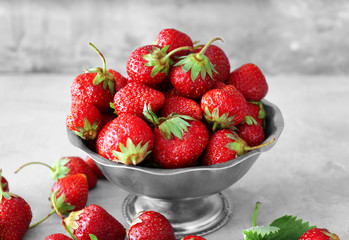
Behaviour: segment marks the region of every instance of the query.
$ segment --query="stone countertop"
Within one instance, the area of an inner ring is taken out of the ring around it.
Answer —
[[[347,77],[323,76],[267,76],[269,91],[266,99],[274,103],[281,109],[285,122],[285,127],[278,142],[270,151],[263,153],[245,176],[234,185],[224,191],[233,207],[232,219],[222,228],[205,236],[207,240],[226,239],[243,239],[242,231],[251,226],[251,217],[256,200],[262,203],[257,221],[259,225],[267,225],[275,219],[284,215],[294,215],[320,227],[325,227],[338,234],[342,240],[349,239],[349,127],[348,123],[349,82]],[[0,75],[0,124],[1,128],[0,149],[0,166],[3,170],[3,174],[9,182],[11,192],[21,196],[30,204],[33,214],[33,223],[45,216],[51,210],[48,198],[52,183],[48,169],[42,166],[29,166],[15,175],[14,171],[23,164],[32,161],[42,161],[50,165],[59,158],[65,156],[85,156],[81,151],[70,144],[66,134],[65,121],[70,105],[70,85],[75,75],[46,75],[42,74],[28,75],[9,75]],[[121,205],[128,193],[105,180],[99,180],[97,187],[89,192],[88,204],[94,203],[102,206],[127,228],[129,228],[122,214]],[[37,227],[28,231],[23,240],[33,240],[42,239],[53,233],[65,233],[58,216],[54,215]]]

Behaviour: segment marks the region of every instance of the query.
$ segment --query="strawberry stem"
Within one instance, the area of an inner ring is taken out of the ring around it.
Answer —
[[[261,204],[260,202],[256,202],[255,208],[253,212],[252,219],[252,227],[256,227],[257,225],[257,217],[259,209]]]
[[[78,240],[76,236],[70,231],[66,224],[64,220],[63,219],[62,224],[63,226],[68,233],[71,237],[73,240]]]
[[[201,50],[197,55],[198,56],[202,56],[205,52],[208,47],[215,41],[219,40],[223,42],[223,39],[219,37],[215,37],[217,38],[214,38],[207,43]]]
[[[54,208],[49,214],[40,220],[36,223],[29,226],[29,229],[31,229],[37,226],[48,218],[55,213],[55,212]]]
[[[29,165],[36,164],[44,165],[45,166],[51,169],[51,171],[54,171],[54,169],[49,165],[45,163],[41,162],[31,162],[27,163],[18,168],[15,172],[16,173],[17,173],[23,168]]]
[[[273,138],[272,140],[263,144],[256,146],[252,147],[246,146],[244,150],[246,151],[250,151],[261,148],[262,147],[264,147],[272,143],[277,139]]]
[[[93,48],[95,49],[102,59],[103,63],[103,74],[106,74],[106,61],[104,56],[90,41],[89,45]]]
[[[168,61],[166,60],[170,58],[170,55],[171,57],[174,53],[184,50],[188,50],[193,51],[193,48],[189,46],[183,46],[185,47],[180,47],[175,49],[170,52],[164,57],[163,57],[161,61],[162,63]]]
[[[52,205],[54,210],[61,219],[64,220],[64,217],[58,208],[56,204],[56,196],[58,191],[54,191],[56,192],[52,192],[50,197],[51,203]]]

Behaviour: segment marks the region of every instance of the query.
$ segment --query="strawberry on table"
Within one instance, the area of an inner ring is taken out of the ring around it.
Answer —
[[[191,38],[186,34],[176,29],[171,28],[167,28],[160,31],[154,42],[155,45],[157,45],[161,47],[169,46],[167,52],[170,52],[178,48],[187,46],[191,48],[193,48],[193,43]],[[173,54],[172,58],[175,60],[176,57],[188,55],[190,52],[190,50],[183,50]]]
[[[113,100],[113,97],[116,91],[116,86],[115,79],[118,79],[118,88],[125,84],[125,80],[121,78],[119,73],[114,70],[106,70],[106,64],[105,59],[101,52],[92,44],[90,44],[98,53],[101,57],[103,61],[103,68],[98,67],[89,69],[88,68],[87,72],[79,75],[74,79],[71,86],[71,90],[72,102],[78,101],[81,102],[86,102],[95,105],[102,113],[111,111],[110,104]]]
[[[103,208],[98,205],[92,204],[80,210],[72,212],[66,217],[62,223],[65,228],[68,232],[70,234],[79,240],[91,240],[90,235],[91,233],[99,240],[124,240],[126,235],[126,230],[121,223],[117,220]]]
[[[89,167],[93,170],[98,178],[103,178],[101,179],[105,178],[104,174],[103,174],[94,161],[91,157],[87,156],[86,156],[85,160],[84,160]]]
[[[78,136],[85,140],[91,140],[96,138],[101,125],[102,120],[102,116],[98,108],[91,104],[83,102],[78,102],[80,103],[75,102],[72,106],[71,112],[67,115],[66,122],[66,126]]]
[[[16,173],[26,166],[34,164],[38,164],[43,165],[49,168],[50,168],[53,181],[56,181],[61,178],[72,175],[78,174],[80,173],[85,175],[87,179],[90,190],[96,186],[98,180],[96,175],[93,170],[88,166],[84,160],[79,157],[73,156],[67,156],[59,159],[51,166],[45,163],[41,162],[30,162],[23,165],[18,169],[17,169],[15,173]]]
[[[167,98],[166,98],[165,102],[161,110],[161,115],[162,117],[166,117],[172,113],[176,113],[180,115],[185,115],[190,116],[198,120],[202,120],[202,111],[199,104],[193,100],[191,99],[180,96],[172,96]]]
[[[24,235],[25,235],[29,228],[29,225],[32,219],[32,214],[31,209],[28,203],[21,197],[4,190],[2,187],[2,184],[0,184],[0,240],[22,240]],[[0,180],[2,173],[0,169]]]
[[[46,237],[44,240],[73,240],[73,239],[61,233],[55,233],[57,234],[52,234]]]
[[[204,113],[204,116],[207,121],[208,122],[213,124],[213,129],[214,131],[219,128],[227,128],[231,127],[240,123],[244,120],[246,113],[246,101],[242,94],[232,85],[228,85],[220,89],[213,89],[207,92],[202,96],[201,101],[201,108]]]
[[[231,73],[229,78],[226,82],[227,84],[231,84],[235,86],[243,95],[247,100],[254,101],[261,101],[266,95],[268,91],[268,85],[264,75],[260,69],[254,64],[249,63],[243,65]]]
[[[148,120],[155,125],[153,130],[154,134],[154,147],[151,156],[153,161],[162,168],[172,168],[170,169],[188,167],[196,165],[199,157],[204,150],[208,142],[209,136],[208,132],[204,124],[200,121],[185,115],[172,114],[164,118],[158,118],[150,109],[145,107],[144,114]]]
[[[124,113],[108,123],[102,128],[97,139],[96,147],[98,154],[113,161],[129,165],[129,164],[136,165],[143,161],[153,148],[154,136],[152,131],[145,121],[133,114]]]
[[[165,240],[176,240],[175,234],[171,224],[165,216],[158,212],[154,211],[151,211],[142,211],[138,213],[133,220],[129,229],[127,233],[127,239],[130,240],[160,240],[158,239]]]
[[[117,114],[128,113],[134,114],[140,117],[143,117],[142,111],[145,104],[147,105],[150,104],[155,113],[161,109],[165,101],[165,97],[163,93],[141,83],[134,82],[129,83],[123,88],[115,94],[113,103],[115,110]]]
[[[212,42],[218,40],[222,40],[219,38],[214,38],[203,47],[199,52],[195,52],[181,58],[181,60],[174,64],[170,72],[170,80],[177,93],[182,96],[189,98],[196,99],[200,98],[204,93],[212,89],[215,81],[213,77],[213,73],[217,73],[214,66],[210,61],[210,60],[205,54],[205,52]]]
[[[206,239],[200,236],[193,235],[190,235],[186,236],[180,240],[206,240]]]
[[[328,231],[327,229],[323,228],[312,228],[305,232],[299,239],[300,240],[340,240],[338,236],[335,234]]]

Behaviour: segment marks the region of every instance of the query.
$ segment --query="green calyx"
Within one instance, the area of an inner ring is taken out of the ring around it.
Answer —
[[[169,46],[169,45],[162,48],[161,49],[155,46],[154,45],[152,50],[149,54],[143,55],[143,59],[144,59],[148,62],[144,64],[146,65],[144,66],[153,67],[152,71],[151,72],[151,77],[154,78],[156,74],[160,72],[165,74],[166,76],[169,72],[170,66],[174,64],[174,62],[170,57],[175,53],[182,50],[192,50],[192,48],[187,46],[178,48],[173,50],[169,53],[167,53]]]
[[[85,116],[84,121],[84,127],[75,127],[79,130],[74,130],[73,132],[80,137],[85,140],[91,140],[96,138],[97,136],[98,131],[97,131],[99,126],[99,122],[95,121],[91,124]]]
[[[152,112],[150,105],[145,105],[143,110],[143,114],[147,120],[159,128],[160,132],[166,139],[171,140],[174,136],[182,140],[183,138],[184,133],[188,131],[188,127],[192,126],[186,121],[194,121],[195,119],[189,116],[185,115],[181,115],[174,113],[173,113],[166,117],[162,117],[158,118],[154,112]]]
[[[54,191],[56,192],[51,192],[50,197],[51,203],[58,215],[65,215],[69,213],[75,209],[75,206],[74,206],[69,203],[65,202],[66,198],[66,196],[63,192],[57,199],[57,195],[58,191]],[[53,204],[54,202],[54,206]]]
[[[69,160],[68,158],[63,158],[58,160],[53,164],[51,174],[53,181],[57,181],[57,180],[66,176],[70,171],[70,170],[66,165],[68,164]]]
[[[6,198],[4,199],[9,199],[11,198],[11,194],[8,192],[3,191],[3,187],[6,187],[4,186],[1,184],[0,183],[0,203],[2,202],[2,197]],[[2,173],[2,169],[0,169],[0,182],[1,183]]]
[[[142,145],[142,141],[136,145],[133,142],[130,138],[127,138],[126,143],[126,147],[124,144],[120,143],[119,144],[120,151],[112,151],[112,152],[118,159],[114,161],[128,165],[137,165],[143,161],[150,153],[152,151],[147,151],[148,149],[149,141]]]
[[[257,125],[258,124],[256,120],[251,116],[250,115],[246,115],[244,119],[243,123],[246,122],[246,124],[251,125]]]
[[[219,109],[219,107],[214,108],[212,112],[210,112],[210,111],[207,106],[206,106],[204,110],[204,116],[207,122],[213,124],[213,131],[215,131],[218,129],[229,128],[234,130],[236,128],[234,127],[235,121],[234,122],[235,115],[229,117],[229,113],[225,113],[220,116]]]
[[[274,142],[276,139],[274,138],[270,141],[257,146],[255,146],[251,147],[247,145],[246,141],[239,137],[237,133],[233,132],[232,133],[226,134],[227,138],[228,138],[234,141],[227,143],[225,147],[226,147],[231,150],[235,151],[237,156],[241,156],[250,151],[258,149],[266,146]]]
[[[182,66],[182,70],[187,73],[190,69],[191,71],[191,79],[194,83],[199,74],[201,75],[202,80],[206,80],[206,75],[208,74],[210,78],[213,78],[212,72],[218,73],[215,69],[215,67],[210,61],[204,54],[206,50],[213,42],[219,40],[223,41],[222,40],[221,38],[215,38],[210,41],[201,49],[199,53],[192,53],[187,56],[181,57],[180,58],[182,59],[173,66]]]
[[[101,52],[91,43],[89,43],[90,46],[96,50],[102,59],[103,63],[103,68],[98,67],[89,69],[85,69],[89,72],[92,73],[97,73],[96,77],[93,80],[93,84],[96,85],[103,83],[103,88],[106,92],[107,87],[108,88],[110,93],[113,95],[115,94],[115,78],[113,74],[106,70],[106,62],[105,58]]]

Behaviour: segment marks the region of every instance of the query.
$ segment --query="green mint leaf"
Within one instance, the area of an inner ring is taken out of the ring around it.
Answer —
[[[248,229],[243,231],[245,240],[271,240],[274,235],[279,232],[280,229],[278,227],[270,226],[255,226],[257,227],[252,227]]]

